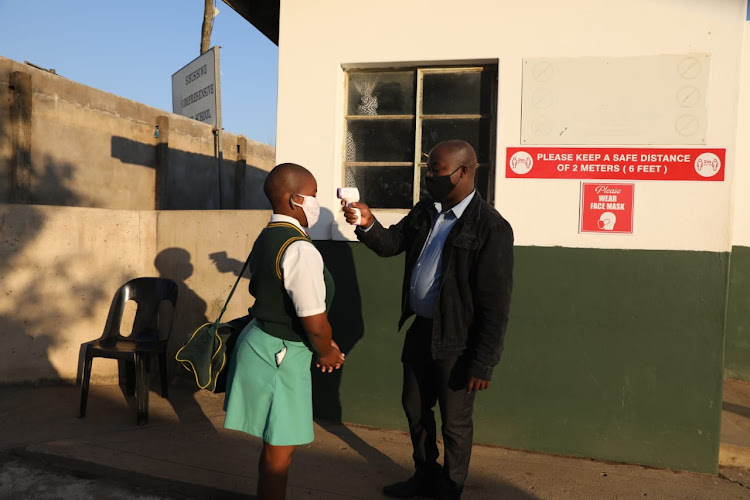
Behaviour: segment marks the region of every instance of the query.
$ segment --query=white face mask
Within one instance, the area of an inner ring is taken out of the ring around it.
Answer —
[[[303,202],[302,204],[295,202],[293,198],[291,200],[294,205],[301,207],[307,219],[307,228],[311,228],[318,220],[320,212],[320,207],[319,202],[315,196],[308,196],[299,194],[295,194],[303,198]]]

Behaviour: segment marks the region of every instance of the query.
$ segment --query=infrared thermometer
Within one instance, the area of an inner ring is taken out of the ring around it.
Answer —
[[[337,189],[337,197],[345,201],[348,207],[352,208],[355,212],[357,219],[350,224],[354,225],[359,225],[361,218],[361,213],[359,209],[350,207],[351,203],[357,202],[360,200],[358,188],[354,187],[341,187]]]

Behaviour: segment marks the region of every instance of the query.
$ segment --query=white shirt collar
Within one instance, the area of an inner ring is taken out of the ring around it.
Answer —
[[[307,234],[306,228],[302,227],[298,220],[292,217],[280,214],[272,213],[270,221],[271,223],[278,222],[285,222],[293,224],[306,234]]]
[[[456,218],[457,219],[461,218],[466,209],[473,198],[475,196],[476,190],[474,190],[467,196],[447,212],[453,212]],[[439,202],[435,202],[434,205],[439,214],[442,210],[442,204]]]

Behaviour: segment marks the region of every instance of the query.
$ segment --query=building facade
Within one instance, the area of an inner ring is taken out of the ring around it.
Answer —
[[[402,427],[399,354],[402,335],[396,332],[403,259],[379,259],[356,241],[341,215],[335,187],[355,184],[383,223],[398,221],[419,196],[424,154],[441,139],[467,139],[479,151],[479,190],[513,224],[516,244],[515,286],[505,352],[489,389],[477,399],[475,440],[504,446],[706,472],[717,471],[723,378],[730,377],[750,379],[750,200],[742,194],[750,185],[750,147],[747,143],[750,53],[746,0],[526,1],[505,0],[376,2],[282,0],[278,13],[279,60],[277,162],[297,162],[314,171],[324,214],[313,232],[343,291],[332,311],[335,332],[350,349],[346,367],[335,383],[323,382],[331,403],[318,407],[318,413],[368,425]],[[232,2],[252,22],[254,7],[271,2]]]

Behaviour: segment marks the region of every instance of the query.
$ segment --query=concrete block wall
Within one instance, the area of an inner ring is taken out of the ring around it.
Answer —
[[[80,344],[100,336],[114,291],[127,280],[140,276],[165,276],[179,283],[178,314],[170,344],[170,359],[185,338],[199,325],[216,317],[255,239],[269,217],[266,210],[212,210],[217,209],[262,209],[269,206],[262,191],[263,180],[275,162],[275,148],[234,134],[223,132],[221,180],[215,152],[214,134],[210,126],[89,87],[48,72],[0,57],[0,337],[7,340],[0,356],[0,383],[36,383],[48,380],[74,380],[77,375]],[[227,320],[245,314],[250,304],[245,279],[226,313]],[[113,381],[118,375],[115,361],[96,359],[92,376],[94,382]]]
[[[0,356],[0,384],[52,381],[74,381],[77,375],[79,350],[82,343],[100,337],[113,295],[120,285],[137,276],[159,276],[173,279],[179,286],[178,309],[169,348],[169,360],[192,330],[207,320],[215,320],[257,235],[268,221],[268,211],[170,211],[124,210],[13,204],[0,204],[0,334],[4,341]],[[251,304],[246,279],[242,279],[226,313],[227,320],[244,315]],[[95,359],[92,374],[93,383],[112,382],[117,378],[116,361]],[[170,377],[176,375],[175,363],[171,363]],[[129,324],[126,313],[123,330]],[[224,252],[213,259],[209,255]]]
[[[259,183],[274,165],[275,151],[273,147],[249,140],[244,136],[223,132],[221,181],[223,201],[219,197],[219,171],[212,128],[208,125],[83,85],[60,76],[0,57],[0,202],[27,202],[36,204],[137,210],[162,209],[268,208]],[[27,199],[18,200],[14,188],[16,180],[28,191]],[[17,175],[24,167],[28,170],[28,179]],[[13,84],[19,74],[27,85]],[[156,127],[161,122],[159,137],[155,137]],[[27,114],[15,118],[14,110]],[[164,191],[157,194],[160,180]]]

